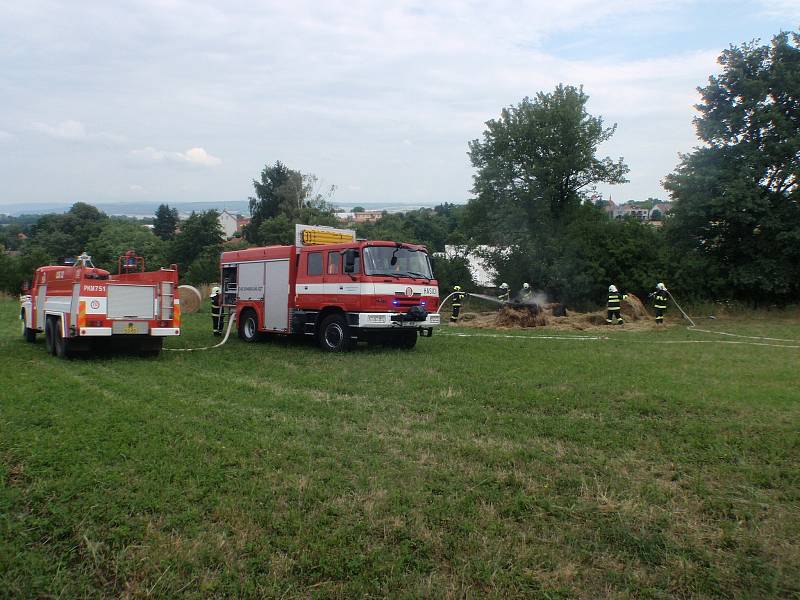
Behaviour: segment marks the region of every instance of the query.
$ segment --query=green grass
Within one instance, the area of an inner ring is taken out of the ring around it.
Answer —
[[[205,352],[165,353],[158,359],[119,356],[61,361],[46,355],[42,343],[27,345],[19,337],[15,302],[0,301],[0,597],[279,597],[772,598],[800,596],[800,431],[799,349],[717,344],[660,344],[664,341],[715,339],[677,327],[655,333],[611,332],[607,340],[544,340],[440,336],[420,341],[415,351],[363,348],[342,356],[325,355],[308,344],[281,340],[249,345],[234,339],[222,348]],[[776,312],[755,318],[703,323],[745,334],[800,339],[800,321]],[[183,335],[168,346],[206,345],[211,339],[209,314],[186,315]]]

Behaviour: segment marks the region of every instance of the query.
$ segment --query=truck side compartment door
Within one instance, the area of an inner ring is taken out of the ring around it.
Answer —
[[[265,329],[275,331],[288,331],[289,281],[289,259],[266,261],[265,266],[265,290],[264,294],[265,306]]]

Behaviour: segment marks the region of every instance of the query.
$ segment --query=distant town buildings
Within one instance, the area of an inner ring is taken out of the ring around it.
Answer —
[[[658,226],[671,211],[672,207],[672,203],[647,201],[637,202],[632,201],[624,204],[617,204],[610,199],[607,201],[602,200],[597,202],[608,215],[611,219],[632,219]]]
[[[353,212],[345,212],[337,214],[339,220],[345,223],[361,224],[366,223],[371,223],[377,221],[384,216],[385,211],[381,210],[371,210],[367,211]]]
[[[241,232],[244,227],[250,222],[250,218],[237,214],[232,213],[227,210],[222,210],[219,214],[219,222],[227,240],[235,236],[235,234]]]

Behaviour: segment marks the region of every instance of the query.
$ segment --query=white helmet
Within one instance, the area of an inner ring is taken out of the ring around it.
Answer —
[[[524,284],[523,282],[523,289],[529,289],[530,287],[529,283],[525,282]]]
[[[618,291],[615,285],[613,285],[613,284],[609,286],[608,291],[610,293],[614,293],[618,292]]]
[[[665,285],[661,282],[658,282],[656,288],[659,290],[665,291],[666,289]]]
[[[210,295],[212,297],[218,295],[220,292],[220,288],[219,286],[216,286],[212,287]]]
[[[500,285],[501,290],[502,289],[508,289],[509,287],[509,285],[505,282]]]

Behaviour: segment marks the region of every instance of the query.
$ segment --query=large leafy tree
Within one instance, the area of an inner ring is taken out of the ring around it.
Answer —
[[[219,213],[215,209],[198,213],[194,212],[180,225],[180,232],[176,234],[175,238],[171,243],[170,253],[172,261],[178,264],[182,272],[186,271],[191,264],[202,256],[220,252],[225,237],[219,222]]]
[[[480,242],[494,245],[498,248],[485,254],[498,273],[498,282],[505,281],[514,286],[526,282],[558,299],[576,304],[599,300],[597,290],[608,284],[611,269],[595,268],[597,261],[608,261],[608,257],[594,257],[597,244],[614,248],[613,237],[617,232],[597,208],[586,204],[599,183],[623,184],[628,168],[622,158],[598,157],[598,147],[614,135],[616,125],[606,126],[602,118],[589,114],[586,107],[588,99],[582,88],[560,85],[551,93],[539,92],[534,99],[526,98],[518,105],[503,109],[499,119],[488,120],[482,139],[470,142],[469,154],[476,171],[473,190],[475,197],[468,203],[465,221],[467,232]],[[581,235],[589,230],[593,233],[593,240]],[[585,231],[575,224],[586,223]]]
[[[144,258],[148,269],[166,266],[165,254],[167,244],[150,230],[140,223],[111,217],[103,226],[98,233],[87,241],[87,250],[93,257],[95,265],[112,271],[116,270],[118,263],[118,257],[131,249]]]
[[[588,114],[586,107],[588,97],[581,88],[560,85],[551,93],[539,92],[534,99],[526,97],[517,105],[503,109],[499,118],[488,121],[482,139],[473,140],[469,145],[469,154],[476,171],[473,191],[475,195],[469,206],[470,222],[473,228],[486,242],[508,242],[508,237],[543,230],[568,222],[570,214],[594,188],[597,183],[623,183],[628,169],[621,158],[597,157],[597,147],[613,135],[617,126],[606,127],[602,119]]]
[[[294,239],[294,223],[304,223],[308,225],[335,225],[339,222],[330,201],[336,188],[332,186],[324,192],[319,191],[319,181],[315,175],[302,173],[289,168],[280,161],[276,161],[274,165],[266,165],[262,171],[260,180],[252,180],[256,195],[250,198],[250,223],[244,230],[244,236],[247,240],[258,244],[289,243]]]
[[[277,160],[274,165],[266,165],[260,175],[260,180],[253,180],[255,196],[249,198],[251,221],[244,231],[244,236],[250,241],[258,243],[267,243],[267,239],[273,239],[275,232],[284,229],[284,219],[290,223],[293,228],[294,223],[321,224],[336,223],[333,206],[329,202],[336,188],[332,187],[323,193],[319,189],[319,182],[316,176],[291,169]],[[261,236],[262,227],[266,222],[265,235]],[[266,223],[276,218],[280,220],[275,223]]]
[[[704,145],[683,156],[675,172],[667,176],[664,184],[677,203],[667,223],[667,233],[676,251],[674,262],[680,264],[674,278],[687,287],[702,279],[710,294],[757,302],[795,298],[800,291],[800,36],[796,33],[780,33],[768,45],[746,44],[725,50],[720,57],[721,74],[710,77],[708,85],[699,89],[703,100],[696,107],[700,114],[695,120],[698,135]]]
[[[98,234],[109,218],[94,206],[79,202],[74,204],[67,213],[43,215],[32,228],[31,233],[30,245],[40,247],[49,258],[59,260],[76,256],[85,250],[88,240]]]

